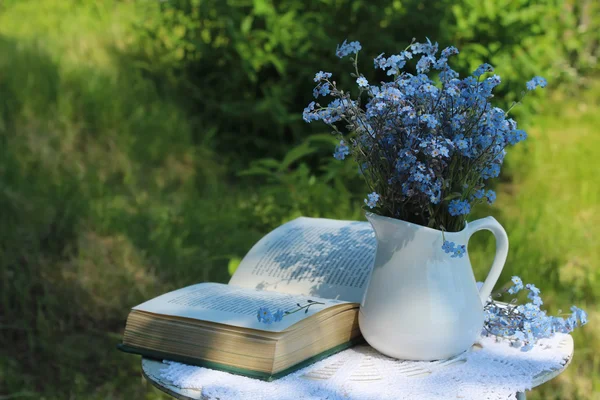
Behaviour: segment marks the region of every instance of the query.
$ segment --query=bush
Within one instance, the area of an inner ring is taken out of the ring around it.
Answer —
[[[228,154],[231,165],[240,166],[262,156],[283,156],[291,143],[297,143],[309,134],[323,132],[318,128],[306,126],[299,118],[302,107],[310,101],[314,73],[322,69],[338,71],[340,62],[334,55],[335,46],[346,38],[361,41],[369,59],[381,52],[391,53],[405,47],[414,37],[420,40],[429,37],[443,45],[455,44],[462,52],[458,59],[460,73],[470,72],[484,61],[496,66],[505,83],[499,87],[503,107],[520,96],[525,82],[534,75],[544,75],[553,85],[566,80],[572,80],[597,67],[599,14],[600,6],[592,1],[573,2],[565,0],[483,2],[475,0],[425,2],[414,0],[400,2],[350,0],[312,3],[299,0],[274,1],[266,0],[232,2],[191,0],[164,2],[146,11],[151,14],[141,25],[139,40],[141,50],[136,56],[157,81],[168,75],[170,84],[174,82],[188,98],[188,104],[195,119],[195,140],[201,143],[212,142],[220,153]],[[339,81],[349,80],[348,76],[334,76]],[[371,82],[375,76],[366,76]]]

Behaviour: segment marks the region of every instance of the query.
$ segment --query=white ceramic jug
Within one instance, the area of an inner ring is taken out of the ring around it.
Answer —
[[[481,334],[484,318],[483,307],[502,271],[508,252],[508,240],[505,230],[492,216],[471,222],[460,232],[444,232],[445,240],[466,246],[471,235],[480,230],[490,230],[496,238],[496,255],[490,271],[482,287],[478,290],[467,252],[463,257],[453,258],[442,249],[443,239],[441,231],[367,212],[367,217],[376,232],[377,248],[374,267],[367,290],[360,307],[359,320],[361,332],[369,344],[382,353],[395,358],[413,360],[435,360],[448,358],[467,350]]]

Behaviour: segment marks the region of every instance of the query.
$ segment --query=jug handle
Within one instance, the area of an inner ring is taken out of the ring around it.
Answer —
[[[496,254],[489,273],[480,290],[480,298],[484,306],[493,289],[501,273],[508,255],[509,241],[505,230],[494,217],[489,216],[472,222],[469,222],[467,226],[467,241],[475,233],[481,230],[488,230],[494,235],[496,242]]]

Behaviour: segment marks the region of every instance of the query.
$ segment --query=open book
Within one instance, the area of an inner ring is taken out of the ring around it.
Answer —
[[[279,227],[262,238],[245,256],[228,284],[208,283],[197,284],[168,293],[134,307],[129,315],[121,348],[122,350],[160,359],[169,359],[214,368],[267,380],[275,379],[335,352],[348,347],[361,339],[358,327],[358,306],[366,290],[375,255],[376,242],[373,230],[368,222],[344,221],[301,217]],[[273,310],[292,311],[311,302],[316,302],[306,309],[286,315],[280,321],[267,324],[258,320],[257,313],[261,306]]]

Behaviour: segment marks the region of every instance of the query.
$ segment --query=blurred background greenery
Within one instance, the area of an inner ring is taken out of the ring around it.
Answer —
[[[0,0],[0,398],[91,399],[164,398],[161,393],[141,381],[138,358],[116,351],[129,308],[168,290],[207,280],[226,282],[237,260],[266,232],[297,216],[363,219],[361,207],[365,189],[352,162],[338,162],[331,157],[335,141],[325,126],[304,124],[300,112],[311,99],[313,73],[321,69],[335,72],[339,82],[349,84],[348,66],[333,55],[336,44],[347,38],[361,41],[363,72],[372,71],[371,59],[381,52],[391,53],[405,47],[412,38],[438,40],[442,46],[453,44],[462,50],[454,65],[464,73],[485,61],[494,65],[503,79],[496,101],[502,106],[514,100],[533,74],[548,78],[549,89],[530,98],[516,113],[530,139],[511,150],[498,186],[498,201],[492,208],[478,209],[474,217],[493,214],[507,229],[512,247],[502,282],[517,274],[541,287],[551,313],[576,303],[589,311],[591,323],[574,334],[577,354],[566,373],[532,392],[531,399],[600,399],[600,268],[600,196],[599,77],[600,5],[593,0],[312,0],[128,0]],[[472,240],[469,249],[478,279],[483,279],[493,253],[493,239],[483,232]]]

